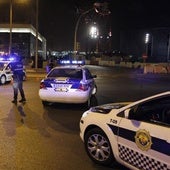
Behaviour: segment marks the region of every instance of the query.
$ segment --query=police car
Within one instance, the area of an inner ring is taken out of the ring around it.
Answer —
[[[56,67],[51,70],[47,75],[40,83],[39,96],[42,101],[43,105],[47,105],[47,104],[56,102],[57,103],[66,103],[81,104],[85,104],[87,107],[90,106],[91,97],[96,94],[97,90],[97,87],[95,82],[94,79],[97,75],[92,75],[88,68],[87,69],[84,65],[83,66],[81,61],[74,60],[72,61],[59,61],[62,62],[62,65]]]
[[[6,83],[6,82],[10,82],[12,79],[12,74],[13,76],[11,69],[10,68],[9,61],[0,61],[0,84],[2,84],[2,85]]]
[[[12,76],[13,74],[11,68],[11,64],[15,64],[17,62],[14,60],[15,59],[11,57],[10,59],[10,57],[6,58],[6,56],[4,57],[1,56],[0,59],[0,84],[3,85],[6,83],[11,81],[12,80]],[[23,80],[26,80],[26,72],[27,71],[23,70]]]
[[[102,165],[110,165],[115,160],[127,167],[134,170],[170,170],[170,91],[168,91],[163,93],[157,94],[132,103],[116,103],[93,107],[91,108],[82,115],[80,122],[80,136],[84,143],[86,152],[91,159],[95,162]]]

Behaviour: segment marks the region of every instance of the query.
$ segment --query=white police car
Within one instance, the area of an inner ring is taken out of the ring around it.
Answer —
[[[84,143],[86,152],[91,159],[98,164],[107,165],[111,164],[115,160],[127,167],[134,170],[170,170],[170,91],[162,93],[131,103],[116,103],[99,106],[94,107],[84,113],[81,118],[80,123],[80,136]]]
[[[13,74],[11,70],[11,64],[15,64],[17,62],[12,56],[11,58],[7,56],[3,57],[0,57],[0,84],[3,85],[6,83],[11,81],[12,80],[12,76]],[[23,80],[26,80],[26,72],[24,68],[23,71]],[[7,57],[9,58],[6,58]]]
[[[6,83],[6,82],[10,82],[12,79],[12,75],[13,75],[9,65],[9,62],[5,61],[0,61],[0,84],[2,84],[2,85]]]
[[[91,96],[95,95],[97,91],[97,87],[95,82],[94,79],[97,75],[92,75],[88,68],[84,67],[86,66],[79,65],[79,61],[72,61],[71,65],[70,66],[70,61],[64,61],[64,65],[58,66],[52,69],[47,75],[40,83],[39,96],[42,101],[43,105],[47,105],[47,104],[52,102],[61,103],[73,103],[79,104],[84,103],[87,107],[88,105],[89,107],[90,103]]]

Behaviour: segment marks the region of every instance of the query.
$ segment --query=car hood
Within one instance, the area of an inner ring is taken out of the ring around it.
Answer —
[[[119,109],[131,103],[132,102],[121,102],[119,103],[111,103],[97,106],[93,107],[90,109],[92,113],[93,112],[94,112],[106,114],[110,112],[111,110],[115,109]]]

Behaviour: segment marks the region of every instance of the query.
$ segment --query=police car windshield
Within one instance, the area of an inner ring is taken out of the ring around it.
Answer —
[[[80,69],[66,69],[68,68],[64,69],[66,68],[62,69],[61,68],[59,69],[55,69],[51,71],[47,77],[67,77],[79,79],[82,79],[82,70]]]

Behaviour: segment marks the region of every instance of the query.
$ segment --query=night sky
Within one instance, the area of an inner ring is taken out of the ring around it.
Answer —
[[[111,15],[107,16],[98,16],[95,14],[89,14],[90,18],[93,18],[103,26],[110,25],[112,30],[113,35],[117,33],[123,29],[133,29],[157,27],[170,27],[170,4],[169,0],[155,0],[157,1],[151,0],[107,0],[109,9],[111,11]],[[39,0],[39,31],[47,40],[47,48],[53,50],[68,50],[73,48],[74,32],[75,26],[79,12],[88,10],[88,9],[92,8],[95,1],[91,0],[55,0],[57,1],[51,0]],[[82,25],[85,23],[83,18],[82,20]],[[103,0],[97,2],[104,2]]]

